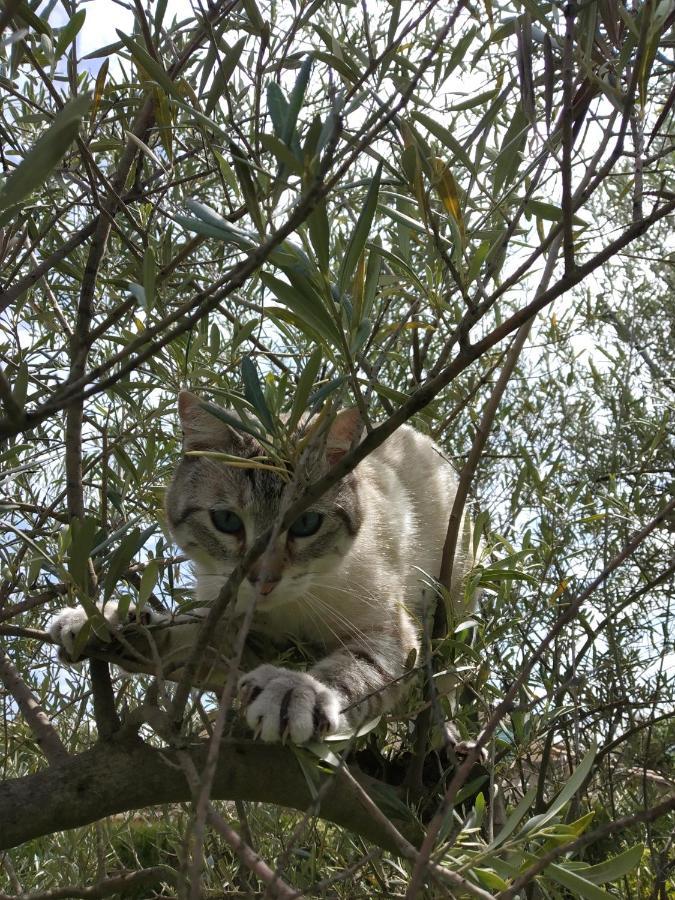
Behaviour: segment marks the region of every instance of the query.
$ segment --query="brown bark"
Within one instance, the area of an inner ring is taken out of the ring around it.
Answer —
[[[207,747],[205,743],[194,744],[182,751],[153,748],[134,736],[101,744],[29,776],[10,780],[0,784],[0,849],[8,849],[40,836],[89,824],[107,816],[154,805],[190,801],[193,795],[179,762],[178,752],[188,753],[199,772],[205,766]],[[308,808],[314,799],[293,750],[281,746],[246,740],[222,742],[211,798],[268,802],[300,810]],[[361,835],[386,849],[397,850],[389,836],[338,782],[334,781],[323,796],[320,816]],[[421,831],[412,816],[409,821],[399,821],[385,808],[388,816],[411,843],[419,844]],[[363,774],[358,774],[358,782],[373,799],[392,789]],[[327,778],[316,769],[318,782]]]

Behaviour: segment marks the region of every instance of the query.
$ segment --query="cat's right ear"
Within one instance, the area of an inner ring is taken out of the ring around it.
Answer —
[[[224,422],[204,409],[199,398],[190,392],[184,390],[179,392],[178,399],[178,408],[180,421],[183,433],[183,451],[210,449],[231,449],[240,443],[240,438],[232,428]]]

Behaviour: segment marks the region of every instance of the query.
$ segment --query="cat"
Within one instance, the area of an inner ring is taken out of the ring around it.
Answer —
[[[433,440],[405,424],[300,515],[251,568],[239,589],[234,612],[239,615],[255,602],[253,628],[278,643],[285,635],[316,649],[315,662],[305,671],[296,671],[266,662],[239,677],[239,697],[246,721],[256,736],[269,743],[287,739],[299,744],[347,730],[392,708],[409,688],[408,667],[419,656],[422,621],[429,598],[422,573],[438,576],[449,516],[456,490],[455,472]],[[197,601],[208,608],[253,540],[271,526],[277,516],[287,480],[268,468],[239,467],[209,455],[190,455],[190,451],[217,451],[243,460],[268,457],[258,439],[209,413],[195,395],[182,391],[178,401],[184,451],[166,495],[167,520],[174,539],[194,564]],[[337,414],[320,453],[304,454],[306,482],[319,478],[363,437],[363,424],[358,410],[346,408]],[[70,655],[84,611],[66,610],[50,624],[50,633]],[[473,561],[465,546],[457,555],[450,594],[461,616],[462,582]],[[103,614],[114,621],[115,607]]]

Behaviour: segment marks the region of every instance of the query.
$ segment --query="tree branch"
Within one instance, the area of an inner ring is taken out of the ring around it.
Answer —
[[[135,738],[126,737],[97,745],[81,754],[69,757],[36,774],[3,782],[0,786],[0,849],[7,849],[39,836],[85,825],[110,815],[159,804],[191,801],[193,795],[179,761],[179,753],[187,754],[200,772],[206,763],[207,746],[199,742],[179,752],[168,748],[156,749]],[[212,799],[245,800],[273,803],[303,811],[313,803],[313,796],[293,750],[281,746],[246,740],[228,740],[222,742],[212,790]],[[388,833],[334,780],[322,796],[320,816],[362,836],[384,848],[398,852]],[[393,788],[359,772],[357,781],[372,798],[390,793]],[[421,839],[420,827],[412,815],[408,821],[394,820],[395,827],[413,844]],[[319,784],[332,776],[321,774],[317,766],[316,773]]]
[[[22,893],[17,896],[0,894],[0,900],[66,900],[66,898],[83,898],[83,900],[97,900],[115,895],[123,896],[128,893],[135,892],[140,888],[163,882],[176,884],[176,872],[168,866],[160,865],[109,877],[89,887],[79,886],[65,886],[50,890],[31,893]]]
[[[67,751],[54,727],[38,701],[2,649],[0,647],[0,677],[8,691],[15,699],[21,712],[32,731],[38,744],[48,760],[53,766],[68,756]]]

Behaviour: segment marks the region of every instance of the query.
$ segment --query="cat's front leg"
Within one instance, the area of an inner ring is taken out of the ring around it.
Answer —
[[[389,640],[382,639],[378,651],[359,642],[348,643],[319,662],[308,673],[293,671],[269,665],[262,665],[241,677],[239,683],[240,698],[247,722],[256,735],[271,743],[289,738],[293,743],[303,743],[312,739],[319,740],[335,732],[352,731],[392,707],[408,688],[404,667],[405,654],[400,642],[393,638]]]
[[[340,713],[343,700],[339,693],[308,673],[288,670],[265,663],[241,677],[239,683],[240,698],[247,722],[256,736],[267,742],[277,742],[289,739],[298,745],[313,739],[319,740],[339,730],[345,723]]]
[[[91,616],[83,606],[64,608],[52,618],[47,625],[47,631],[50,636],[59,647],[58,654],[60,660],[71,665],[82,660],[75,652],[76,644],[81,631],[87,624]],[[110,627],[113,631],[126,625],[139,622],[144,625],[150,625],[160,621],[162,617],[147,606],[143,608],[139,618],[135,606],[130,606],[125,615],[121,615],[117,603],[109,600],[104,606],[98,605],[99,610]]]

